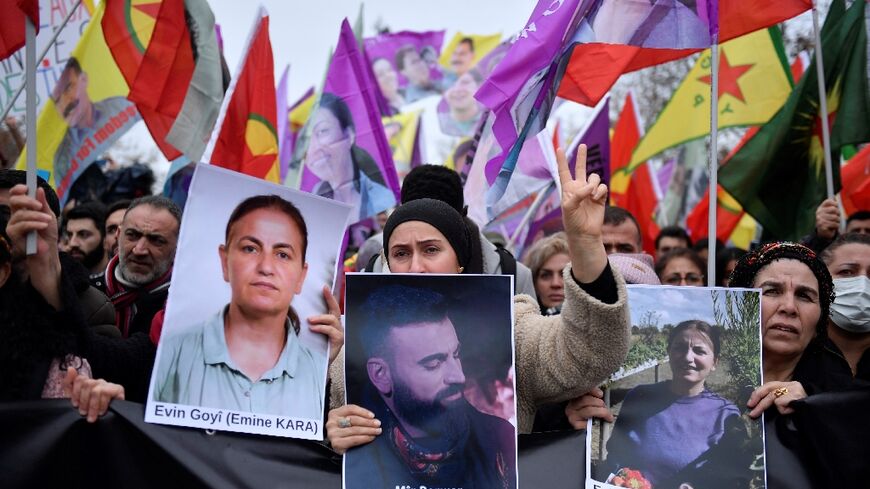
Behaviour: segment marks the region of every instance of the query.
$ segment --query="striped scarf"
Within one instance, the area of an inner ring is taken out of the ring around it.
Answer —
[[[116,324],[121,331],[124,338],[128,337],[132,321],[136,313],[136,303],[143,295],[162,291],[168,288],[171,278],[172,266],[164,274],[148,284],[137,288],[129,288],[118,280],[115,273],[119,262],[119,257],[117,253],[108,263],[105,277],[106,283],[106,294],[115,307],[116,315]]]

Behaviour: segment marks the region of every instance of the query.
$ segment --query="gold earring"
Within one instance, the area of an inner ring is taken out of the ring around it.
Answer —
[[[457,273],[461,273],[460,274],[464,271],[464,267],[462,266],[460,266]]]

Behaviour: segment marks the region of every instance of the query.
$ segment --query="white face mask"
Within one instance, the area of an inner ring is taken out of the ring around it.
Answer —
[[[836,325],[845,330],[857,333],[870,333],[870,278],[863,276],[839,278],[833,280],[836,299],[831,305],[831,319]]]

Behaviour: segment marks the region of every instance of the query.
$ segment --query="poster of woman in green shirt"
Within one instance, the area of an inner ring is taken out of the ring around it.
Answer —
[[[305,293],[310,273],[334,269],[339,249],[324,243],[340,243],[349,207],[257,180],[249,183],[248,177],[202,165],[196,170],[181,231],[179,249],[162,337],[145,421],[305,438],[321,439],[327,365],[338,352],[342,338],[338,306],[326,281],[313,289],[315,310],[296,308],[295,299]],[[210,292],[214,284],[194,268],[205,261],[220,274],[222,288],[229,288],[229,298],[220,300]],[[227,210],[228,219],[215,220],[217,200],[226,201],[236,189],[249,190],[229,200],[238,204]],[[191,301],[204,301],[211,305],[205,315],[188,316],[180,305]],[[204,244],[201,232],[213,233],[216,222],[227,222],[218,246]],[[308,228],[315,223],[333,223],[325,233]],[[327,356],[327,337],[333,350]],[[199,317],[199,321],[186,321],[188,317]],[[178,324],[193,324],[179,329]],[[318,243],[308,243],[316,236]]]

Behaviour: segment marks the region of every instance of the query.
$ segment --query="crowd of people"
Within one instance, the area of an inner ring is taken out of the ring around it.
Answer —
[[[715,253],[717,286],[761,288],[763,383],[755,387],[746,407],[731,404],[718,411],[723,426],[742,412],[754,418],[766,413],[768,437],[781,437],[784,423],[803,399],[826,393],[870,388],[870,210],[859,211],[848,216],[843,227],[836,201],[828,200],[819,205],[815,230],[802,243],[769,242],[749,251],[722,245],[708,251],[706,237],[693,238],[680,226],[663,227],[655,242],[655,257],[643,252],[642,234],[634,216],[624,209],[606,205],[607,189],[595,174],[585,177],[585,151],[578,151],[577,178],[571,178],[564,153],[559,153],[564,231],[538,240],[519,259],[489,239],[466,215],[460,176],[447,167],[426,164],[411,171],[404,180],[400,203],[388,216],[381,232],[360,247],[355,270],[380,273],[503,274],[515,276],[514,320],[517,415],[519,433],[550,429],[583,429],[590,417],[616,423],[612,443],[625,445],[637,454],[633,466],[648,464],[661,487],[702,487],[682,478],[684,462],[674,453],[643,453],[650,424],[620,423],[607,406],[600,385],[622,364],[631,343],[627,284],[707,286],[707,253]],[[35,199],[27,196],[24,171],[0,170],[0,324],[6,340],[0,344],[0,367],[4,372],[0,401],[65,398],[90,422],[96,422],[116,398],[145,403],[160,335],[182,217],[180,207],[162,195],[112,202],[79,202],[62,212],[53,189],[41,178]],[[664,395],[665,390],[693,401],[678,408],[684,414],[722,402],[704,389],[705,374],[718,360],[720,348],[717,329],[701,320],[681,323],[669,333],[667,349],[672,365],[691,364],[692,376],[630,392],[622,412],[630,412],[633,398]],[[427,434],[403,419],[379,419],[366,408],[345,403],[342,336],[333,334],[329,371],[328,393],[325,442],[338,453],[370,444],[385,457],[393,456],[381,426],[399,423],[410,433]],[[668,441],[671,445],[689,444],[701,451],[728,449],[729,436],[702,433],[695,438]],[[812,479],[828,455],[792,447]],[[773,488],[778,482],[776,457],[770,457],[767,480]],[[37,234],[37,253],[25,254],[25,241],[29,233]],[[258,376],[273,366],[263,364],[239,374]],[[665,408],[657,423],[672,424],[672,406]],[[465,377],[455,375],[441,380],[457,389]],[[237,219],[243,225],[263,210],[255,209]],[[275,323],[282,327],[299,319],[282,316]],[[231,222],[226,229],[228,247],[233,235]],[[421,392],[419,402],[438,402]],[[337,325],[340,313],[329,304]],[[389,408],[378,416],[393,415]]]

